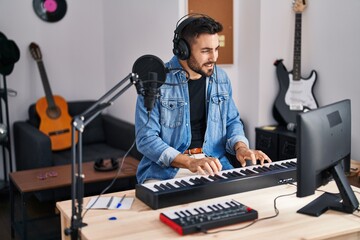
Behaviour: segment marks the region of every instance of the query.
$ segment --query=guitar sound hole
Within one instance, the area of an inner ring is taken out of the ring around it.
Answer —
[[[60,107],[59,109],[56,105],[55,107],[47,108],[47,111],[46,112],[49,118],[55,119],[59,117],[60,117],[61,113]]]

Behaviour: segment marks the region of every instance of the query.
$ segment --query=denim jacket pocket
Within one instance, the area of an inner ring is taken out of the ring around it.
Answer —
[[[182,124],[183,118],[185,101],[182,99],[162,99],[161,102],[161,124],[165,127],[174,128],[178,127]]]
[[[225,93],[225,94],[220,93],[211,96],[212,111],[210,111],[211,113],[211,119],[216,122],[218,120],[226,117],[227,109],[227,102],[229,98],[229,95]]]

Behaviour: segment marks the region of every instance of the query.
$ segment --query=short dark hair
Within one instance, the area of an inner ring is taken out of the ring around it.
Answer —
[[[224,29],[223,28],[222,24],[207,16],[202,16],[198,17],[189,17],[194,19],[186,26],[184,28],[180,34],[182,38],[186,40],[187,43],[191,45],[196,38],[200,35],[205,33],[208,34],[215,34],[220,32]]]

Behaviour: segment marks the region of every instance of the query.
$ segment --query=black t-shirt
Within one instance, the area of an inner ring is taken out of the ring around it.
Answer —
[[[206,106],[205,102],[206,80],[205,76],[197,80],[192,80],[188,81],[188,85],[190,100],[190,112],[191,132],[192,136],[191,143],[189,148],[199,148],[203,146],[204,136],[206,128]]]

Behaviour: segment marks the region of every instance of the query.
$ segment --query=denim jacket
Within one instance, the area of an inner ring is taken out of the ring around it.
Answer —
[[[144,96],[138,95],[135,116],[136,142],[138,150],[144,155],[138,166],[137,173],[137,177],[138,183],[142,183],[148,179],[156,179],[163,180],[173,178],[177,173],[179,169],[171,167],[171,163],[177,155],[185,151],[189,146],[191,142],[190,109],[188,87],[184,71],[178,70],[182,68],[177,58],[175,56],[165,65],[171,71],[167,75],[165,83],[159,89],[160,96],[156,99],[155,106],[151,112],[150,119],[144,106]],[[234,168],[224,154],[227,152],[235,156],[234,146],[236,142],[241,141],[248,145],[248,141],[244,134],[243,126],[237,109],[232,98],[232,91],[230,81],[224,70],[216,66],[213,75],[206,78],[206,101],[207,127],[204,138],[203,151],[206,155],[218,158],[223,166],[223,170],[228,169]]]

